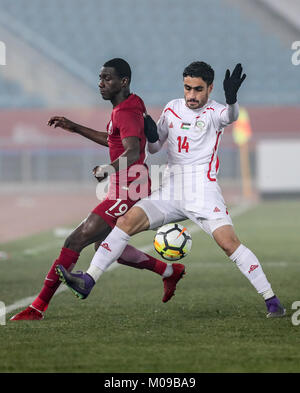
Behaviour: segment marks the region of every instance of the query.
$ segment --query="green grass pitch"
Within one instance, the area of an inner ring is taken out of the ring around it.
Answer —
[[[241,241],[257,255],[274,290],[287,310],[287,317],[280,319],[266,319],[266,310],[264,302],[237,268],[207,235],[201,231],[193,232],[193,245],[191,253],[183,261],[186,266],[187,274],[179,284],[174,298],[167,305],[161,302],[163,287],[161,277],[151,272],[120,266],[102,276],[87,300],[77,300],[68,289],[54,296],[43,321],[29,322],[11,322],[8,318],[21,309],[7,313],[6,325],[0,325],[0,372],[122,372],[145,373],[262,372],[300,372],[300,327],[292,324],[292,303],[300,299],[299,285],[300,269],[299,235],[300,231],[300,201],[264,202],[233,218],[236,231]],[[8,307],[20,300],[38,293],[46,273],[59,252],[63,240],[55,238],[51,231],[0,246],[2,250],[10,253],[10,260],[0,261],[0,300]],[[150,231],[136,236],[131,243],[141,247],[152,243],[154,232]],[[83,251],[77,267],[85,271],[94,252],[92,246]],[[191,222],[184,222],[187,227],[191,227]]]

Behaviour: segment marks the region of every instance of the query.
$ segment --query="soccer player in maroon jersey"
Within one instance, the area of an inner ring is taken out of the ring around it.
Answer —
[[[125,60],[116,58],[106,62],[101,70],[99,88],[103,99],[111,101],[113,108],[110,121],[107,126],[107,132],[100,132],[72,122],[64,117],[53,116],[48,122],[49,126],[60,127],[68,131],[79,134],[101,145],[108,146],[111,160],[110,169],[114,169],[115,173],[110,176],[110,184],[107,196],[71,234],[65,241],[58,258],[54,262],[47,275],[40,293],[30,306],[11,318],[11,320],[42,320],[50,301],[60,284],[59,278],[55,270],[57,264],[61,265],[68,271],[72,270],[78,259],[81,251],[88,245],[104,240],[115,225],[118,217],[122,215],[140,199],[150,194],[151,187],[148,169],[144,162],[146,141],[144,130],[144,116],[147,110],[141,98],[130,92],[131,70],[129,65]],[[165,286],[169,277],[178,281],[184,272],[184,266],[173,270],[173,266],[150,256],[128,245],[117,262],[140,269],[147,269],[159,274],[163,277]],[[98,181],[102,181],[108,174],[108,166],[97,166],[93,172]],[[121,159],[126,160],[126,168],[122,170]],[[128,193],[130,189],[136,190],[136,193]]]

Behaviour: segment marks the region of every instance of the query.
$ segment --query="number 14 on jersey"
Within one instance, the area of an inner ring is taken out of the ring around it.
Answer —
[[[184,150],[186,151],[184,152],[188,152],[189,150],[189,142],[187,141],[187,137],[185,136],[183,137],[179,136],[177,137],[178,145],[178,152],[181,153],[183,149]]]

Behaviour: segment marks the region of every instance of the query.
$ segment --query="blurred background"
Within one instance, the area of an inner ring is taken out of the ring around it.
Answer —
[[[54,130],[45,125],[52,115],[63,115],[76,122],[101,131],[105,130],[111,111],[111,103],[104,102],[98,92],[98,76],[102,63],[114,57],[123,57],[132,67],[132,91],[142,97],[151,115],[157,120],[165,104],[172,99],[182,97],[182,71],[191,61],[200,60],[210,63],[215,71],[214,89],[211,97],[224,104],[223,81],[226,68],[233,69],[236,63],[241,62],[248,77],[239,92],[239,102],[242,109],[240,121],[225,130],[219,151],[220,165],[219,180],[228,204],[257,201],[269,197],[298,197],[300,193],[300,52],[300,4],[298,0],[54,0],[47,2],[40,0],[0,0],[0,135],[0,243],[85,217],[97,204],[95,180],[90,173],[94,166],[108,161],[107,149],[59,129]],[[150,163],[165,162],[165,150],[150,158]]]

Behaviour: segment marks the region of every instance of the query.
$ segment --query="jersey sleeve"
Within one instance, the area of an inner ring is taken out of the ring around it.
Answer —
[[[236,103],[232,105],[219,105],[214,112],[214,121],[217,128],[217,129],[221,129],[229,125],[238,119],[239,113],[239,107],[237,103]]]
[[[142,114],[139,114],[133,111],[127,111],[123,110],[116,113],[115,120],[115,125],[119,130],[121,139],[132,136],[139,137],[137,138],[141,139],[144,132],[144,120]]]
[[[163,144],[166,140],[168,136],[169,129],[168,128],[168,123],[167,114],[165,113],[165,109],[164,109],[157,123],[157,129],[159,137],[159,139],[162,143]]]

